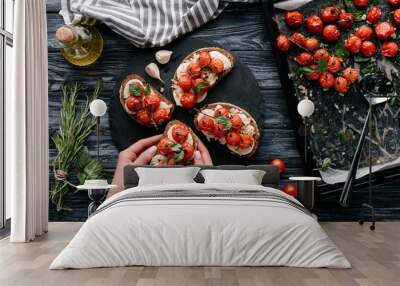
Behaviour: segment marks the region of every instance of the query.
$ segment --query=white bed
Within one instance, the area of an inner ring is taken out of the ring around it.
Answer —
[[[276,266],[350,268],[350,264],[313,217],[302,208],[296,200],[276,189],[261,186],[230,184],[192,184],[133,187],[122,192],[103,203],[98,212],[87,220],[73,239],[51,264],[50,269],[108,267],[135,265],[158,266]],[[177,191],[178,195],[157,197],[157,193],[162,194],[169,191]],[[229,195],[225,196],[213,195],[217,192],[231,194],[235,192],[242,195]],[[190,196],[195,192],[204,195],[200,196]],[[260,196],[253,196],[252,191],[257,192]]]

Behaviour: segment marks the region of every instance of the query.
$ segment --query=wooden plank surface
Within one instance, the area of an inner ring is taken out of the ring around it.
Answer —
[[[233,51],[242,62],[247,64],[256,77],[264,99],[265,121],[258,159],[258,163],[264,164],[275,158],[281,158],[287,163],[287,170],[283,176],[282,185],[288,181],[288,177],[294,175],[300,175],[304,173],[303,165],[296,145],[295,134],[290,121],[286,99],[283,94],[269,40],[266,31],[262,12],[259,4],[231,4],[220,16],[188,36],[215,42],[224,46]],[[96,79],[103,79],[103,90],[101,98],[108,102],[111,98],[115,79],[127,66],[126,61],[139,50],[127,41],[104,26],[100,26],[105,40],[104,52],[99,62],[92,66],[84,68],[77,68],[67,63],[56,49],[49,47],[49,132],[52,137],[57,130],[59,122],[60,98],[60,87],[67,82],[78,81],[82,83],[82,90],[88,93],[92,92]],[[359,206],[366,198],[366,193],[362,191],[355,196],[354,205],[348,209],[340,208],[337,203],[338,196],[317,196],[316,210],[322,219],[328,220],[341,219],[345,220],[356,219],[362,214]],[[380,218],[400,218],[400,190],[398,182],[387,186],[377,188],[377,213]],[[50,212],[50,220],[84,221],[87,215],[86,210],[88,200],[85,192],[81,192],[67,197],[66,204],[73,208],[73,212],[65,212],[57,213],[52,206]],[[101,141],[100,150],[102,159],[106,168],[113,171],[118,153],[112,143],[107,115],[101,121]],[[58,15],[59,5],[59,0],[49,0],[47,4],[48,30],[49,39],[54,38],[55,31],[62,23],[62,17]],[[95,138],[94,133],[89,138],[87,145],[91,151],[95,152]],[[56,152],[50,138],[50,161],[54,158]],[[52,180],[52,175],[50,171],[48,179]]]
[[[366,226],[360,226],[355,223],[338,223],[326,222],[321,225],[327,233],[352,264],[352,269],[341,269],[270,267],[144,267],[140,266],[130,267],[104,268],[77,270],[48,270],[49,265],[52,261],[67,244],[80,227],[82,223],[49,223],[49,233],[30,243],[14,243],[10,244],[8,238],[0,240],[0,285],[60,286],[79,285],[106,285],[130,285],[134,286],[153,285],[205,285],[218,285],[265,286],[269,285],[280,286],[287,285],[310,286],[314,285],[357,286],[363,285],[382,286],[393,286],[398,285],[398,274],[400,270],[400,235],[399,231],[400,223],[396,222],[390,222],[378,223],[376,232],[371,232]]]

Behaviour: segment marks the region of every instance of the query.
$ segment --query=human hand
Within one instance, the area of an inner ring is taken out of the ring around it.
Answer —
[[[194,138],[197,146],[197,150],[195,151],[194,158],[194,164],[197,165],[213,165],[213,161],[212,161],[211,157],[207,148],[196,134],[194,134]]]
[[[139,140],[124,150],[119,153],[117,165],[116,167],[112,184],[117,186],[108,192],[107,198],[123,190],[124,186],[123,181],[123,173],[124,167],[128,164],[140,165],[144,165],[149,164],[152,158],[155,154],[157,150],[156,144],[159,142],[162,137],[162,134]]]

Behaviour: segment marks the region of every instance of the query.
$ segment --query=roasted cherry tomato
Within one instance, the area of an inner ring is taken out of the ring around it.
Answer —
[[[208,92],[209,88],[209,84],[206,82],[201,78],[199,78],[192,80],[192,82],[193,88],[197,91],[196,95],[201,96]],[[201,84],[199,83],[203,83],[203,87],[199,88],[198,84]]]
[[[400,8],[398,9],[396,9],[393,13],[393,18],[396,23],[396,24],[400,26]]]
[[[154,123],[157,125],[158,125],[162,124],[170,119],[170,114],[169,110],[162,108],[158,108],[158,109],[154,111],[152,115]]]
[[[135,82],[130,84],[129,85],[129,91],[131,96],[143,96],[144,94],[144,87],[141,83]]]
[[[234,114],[230,119],[231,125],[232,123],[232,128],[235,129],[240,129],[242,127],[243,123],[242,119],[238,114]]]
[[[303,15],[298,11],[289,11],[285,16],[285,21],[289,27],[294,28],[296,28],[302,25],[303,21]]]
[[[327,72],[327,73],[322,74],[319,80],[320,86],[325,89],[329,89],[333,87],[335,83],[335,79],[333,75],[331,73]]]
[[[323,23],[321,19],[318,16],[314,15],[309,17],[306,20],[306,26],[308,31],[312,33],[321,33],[321,32],[323,28]]]
[[[126,103],[126,107],[130,110],[128,111],[134,112],[140,110],[143,106],[142,102],[142,98],[141,97],[131,96],[127,99]]]
[[[137,121],[144,125],[149,125],[151,122],[149,114],[148,115],[147,111],[143,110],[139,110],[136,115],[136,117]]]
[[[319,63],[323,57],[324,58],[326,59],[324,60],[328,61],[329,59],[329,54],[327,50],[322,48],[323,49],[319,49],[314,52],[313,58],[315,63]]]
[[[238,146],[239,145],[241,140],[240,135],[241,134],[237,131],[231,131],[227,133],[226,138],[225,138],[228,145]]]
[[[219,74],[223,72],[224,70],[224,64],[221,60],[216,58],[212,58],[211,60],[210,67],[211,69],[214,73]]]
[[[368,57],[374,56],[376,53],[376,46],[373,42],[369,41],[364,41],[361,46],[361,52],[363,56]]]
[[[392,6],[396,6],[400,5],[400,0],[387,0],[387,3]]]
[[[185,91],[187,91],[191,89],[192,87],[192,80],[190,76],[186,74],[182,74],[178,82],[178,85]]]
[[[341,69],[343,60],[340,58],[335,56],[331,56],[328,61],[327,64],[327,68],[329,72],[334,74],[335,73],[339,72]]]
[[[298,32],[296,32],[292,34],[291,39],[296,45],[303,47],[305,46],[306,38],[304,35]]]
[[[369,9],[367,13],[367,21],[372,24],[375,24],[379,22],[381,18],[382,14],[382,10],[379,7],[375,6]]]
[[[171,140],[167,138],[162,138],[157,145],[157,147],[160,153],[166,155],[172,154],[173,152],[172,147],[175,143]]]
[[[240,139],[239,148],[241,149],[245,149],[251,147],[253,143],[253,139],[250,135],[246,134],[240,134]]]
[[[350,83],[352,83],[356,82],[359,78],[359,71],[360,70],[349,67],[343,70],[343,77]]]
[[[335,81],[335,83],[334,87],[337,92],[342,93],[346,93],[348,91],[349,85],[348,81],[343,77],[337,77]]]
[[[182,143],[186,141],[189,134],[189,130],[187,126],[180,124],[176,124],[178,125],[173,126],[172,131],[172,136],[175,141],[179,143]]]
[[[353,14],[349,12],[342,10],[340,14],[339,15],[337,25],[345,29],[349,29],[351,28],[353,24],[355,19]]]
[[[391,23],[387,22],[380,22],[382,23],[378,23],[375,28],[375,32],[377,36],[380,40],[385,40],[392,36],[395,32],[395,29]]]
[[[340,37],[341,34],[338,28],[334,25],[327,25],[323,30],[323,36],[325,40],[325,41],[329,42],[333,42],[337,41]]]
[[[275,159],[271,161],[271,165],[277,166],[279,170],[279,174],[280,172],[281,174],[285,172],[285,164],[283,160],[279,159]]]
[[[288,184],[285,184],[283,188],[283,192],[284,192],[290,196],[295,197],[293,198],[297,198],[297,187],[296,185],[291,183],[286,183]]]
[[[289,39],[286,35],[279,35],[276,39],[276,43],[279,50],[285,52],[289,50],[291,43]]]
[[[305,46],[304,46],[308,51],[312,51],[318,48],[319,48],[319,41],[314,37],[310,37],[312,38],[307,38],[305,44]]]
[[[199,54],[199,60],[198,62],[200,67],[203,68],[209,65],[211,61],[211,57],[210,57],[209,53],[204,51]]]
[[[182,145],[184,153],[184,156],[183,160],[187,162],[192,160],[194,156],[195,149],[193,145],[187,142]]]
[[[212,132],[215,124],[215,122],[213,118],[209,116],[205,115],[203,116],[202,116],[200,120],[198,120],[197,124],[200,130],[203,131]]]
[[[225,107],[221,107],[215,110],[215,116],[221,116],[228,117],[229,113],[228,109],[224,108]]]
[[[197,102],[197,98],[195,94],[193,93],[187,92],[185,93],[184,93],[180,99],[180,102],[184,108],[189,109],[195,106]]]
[[[321,10],[321,16],[322,20],[326,23],[331,23],[335,22],[338,18],[339,17],[340,11],[337,7],[333,6],[329,6]]]
[[[228,131],[226,129],[225,131],[225,126],[223,124],[219,123],[218,123],[214,125],[213,132],[212,132],[214,136],[218,138],[225,137],[225,136]]]
[[[382,55],[388,58],[392,58],[396,56],[397,56],[399,48],[398,47],[397,43],[393,41],[389,41],[384,43],[383,44],[381,48]]]
[[[199,64],[196,62],[192,62],[194,63],[190,63],[188,67],[187,72],[188,72],[190,76],[195,77],[200,76],[201,72],[201,68]]]
[[[356,7],[363,8],[367,7],[369,3],[369,0],[353,0],[353,2]]]
[[[320,78],[321,74],[321,72],[320,72],[316,69],[317,67],[317,65],[313,64],[314,65],[310,65],[309,68],[310,68],[314,71],[310,72],[307,72],[304,74],[307,79],[310,80],[318,80]]]
[[[345,40],[345,44],[344,44],[347,50],[351,53],[355,54],[359,52],[361,47],[362,42],[360,38],[356,36],[350,36]]]
[[[355,31],[355,36],[359,37],[362,41],[368,40],[372,37],[373,33],[373,32],[372,28],[366,25],[365,25],[358,27]]]
[[[313,60],[313,56],[310,54],[306,52],[302,52],[293,59],[300,65],[305,66],[311,64]]]
[[[156,94],[151,94],[144,97],[144,104],[145,108],[151,111],[156,110],[159,106],[161,101],[159,96]]]

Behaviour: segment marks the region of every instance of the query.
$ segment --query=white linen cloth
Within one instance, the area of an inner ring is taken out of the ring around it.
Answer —
[[[134,187],[117,194],[104,202],[98,209],[105,208],[87,221],[68,245],[50,265],[50,269],[106,267],[135,265],[156,266],[204,266],[208,265],[223,266],[282,266],[350,268],[350,264],[313,217],[291,205],[274,200],[245,197],[183,197],[159,198],[117,201],[123,197],[135,192],[178,190],[183,191],[199,192],[213,189],[219,191],[262,190],[279,198],[283,197],[294,202],[298,202],[281,191],[261,186],[230,184],[178,184],[175,185]]]
[[[137,47],[157,47],[166,45],[181,36],[191,31],[216,18],[230,2],[254,2],[258,0],[61,0],[62,8],[59,14],[63,16],[65,24],[76,24],[86,17],[93,18],[105,23],[111,29],[115,32],[126,38]]]
[[[31,240],[47,231],[48,227],[48,101],[48,78],[47,37],[46,0],[20,0],[15,2],[14,31],[14,45],[13,49],[14,67],[12,78],[13,93],[5,98],[6,114],[6,140],[5,144],[6,154],[6,186],[11,192],[11,242],[26,242]]]

